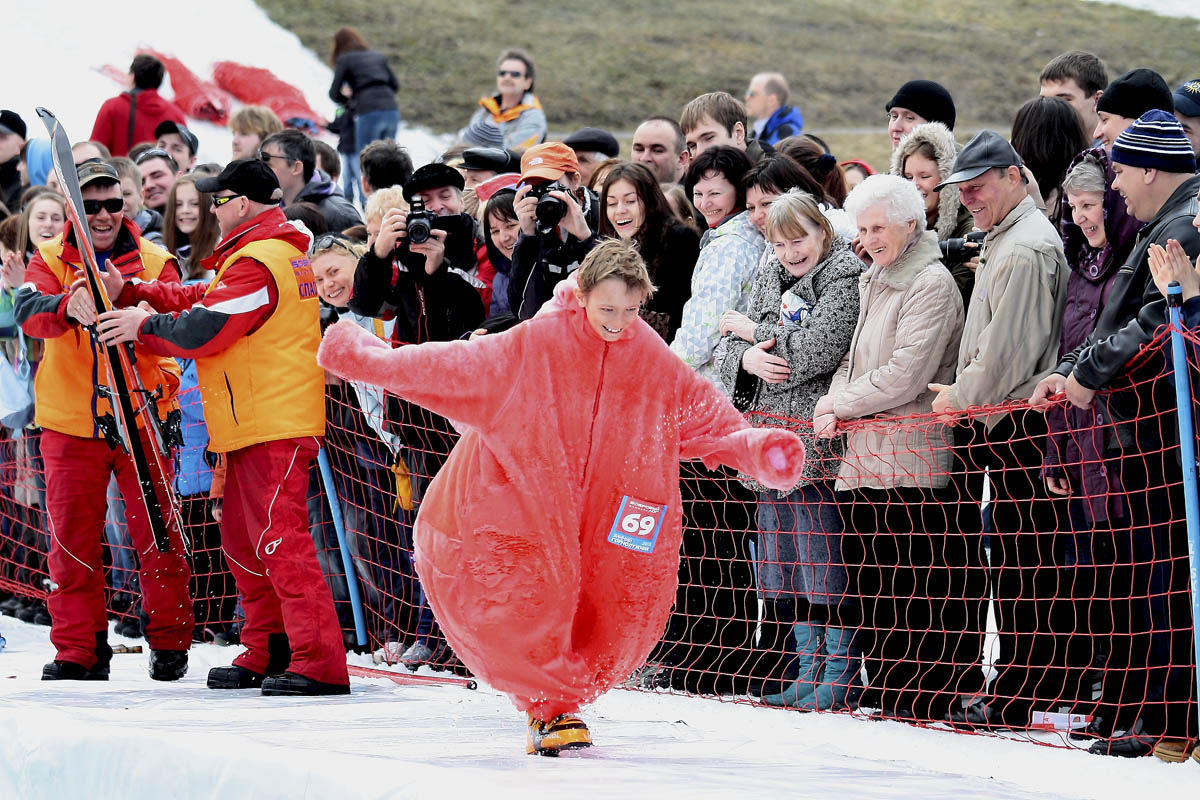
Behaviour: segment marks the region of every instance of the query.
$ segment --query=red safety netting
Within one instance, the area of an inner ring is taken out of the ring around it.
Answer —
[[[840,711],[1067,745],[1094,718],[1103,734],[1138,721],[1180,737],[1196,735],[1196,694],[1186,532],[1174,391],[1160,338],[1129,367],[1120,386],[1098,396],[1091,409],[1070,409],[1060,400],[1045,415],[1021,403],[973,411],[949,428],[931,416],[855,419],[839,426],[842,453],[821,463],[828,477],[782,498],[747,487],[730,470],[683,464],[684,532],[676,604],[661,642],[627,686],[818,710]],[[457,438],[444,420],[407,409],[376,391],[335,382],[327,387],[327,449],[372,651],[380,663],[465,671],[441,636],[411,566],[411,528],[420,497]],[[0,589],[28,598],[44,598],[49,589],[44,486],[36,430],[0,442]],[[239,613],[233,582],[222,559],[204,461],[181,459],[186,520],[196,550],[192,559],[197,641],[236,642]],[[348,646],[356,642],[349,590],[325,487],[314,464],[307,501],[312,534]],[[139,614],[135,556],[124,534],[119,503],[110,498],[106,556],[110,610],[129,625]],[[811,436],[811,423],[759,416],[754,424],[786,425]],[[1066,481],[1070,495],[1048,493],[1047,477]],[[1190,333],[1193,380],[1200,368]]]

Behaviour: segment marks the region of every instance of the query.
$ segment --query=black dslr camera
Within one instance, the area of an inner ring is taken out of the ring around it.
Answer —
[[[422,244],[430,238],[436,215],[432,212],[426,210],[423,201],[418,197],[414,197],[411,202],[410,209],[405,221],[406,225],[406,238],[410,244]]]
[[[948,267],[963,264],[979,254],[981,245],[986,236],[986,232],[980,231],[973,231],[960,238],[952,238],[939,242],[943,263]]]
[[[567,214],[567,206],[564,201],[556,197],[551,196],[548,192],[559,191],[569,195],[570,189],[558,181],[536,185],[530,185],[528,195],[537,198],[535,213],[537,233],[544,235],[551,233]]]

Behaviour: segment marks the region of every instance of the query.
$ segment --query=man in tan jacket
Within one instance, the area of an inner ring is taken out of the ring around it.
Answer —
[[[950,386],[934,384],[933,412],[951,417],[977,406],[992,406],[1029,397],[1034,386],[1056,366],[1069,271],[1057,232],[1027,194],[1021,159],[1008,143],[993,131],[980,131],[956,158],[954,172],[937,189],[958,183],[963,204],[971,212],[977,228],[987,233],[960,344],[956,381]],[[954,716],[957,721],[980,726],[1027,727],[1033,710],[1050,710],[1061,693],[1062,670],[1049,669],[1056,645],[1048,628],[1048,612],[1055,590],[1052,567],[1055,513],[1040,480],[1046,422],[1041,414],[1026,409],[969,415],[957,435],[963,493],[958,516],[966,535],[982,529],[973,505],[982,501],[986,470],[990,493],[987,510],[991,519],[992,543],[989,576],[999,631],[1000,653],[990,699],[979,699]],[[980,632],[986,611],[985,598],[979,598]]]

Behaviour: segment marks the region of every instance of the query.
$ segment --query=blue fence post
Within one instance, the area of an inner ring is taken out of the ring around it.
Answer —
[[[1178,283],[1173,282],[1168,286],[1167,302],[1177,403],[1177,414],[1183,477],[1190,572],[1190,578],[1196,663],[1200,666],[1200,497],[1197,486],[1196,442],[1193,421],[1193,405],[1186,345],[1181,317],[1182,291]],[[1197,672],[1197,689],[1200,693],[1200,668]]]
[[[355,627],[358,646],[366,646],[367,640],[365,617],[357,575],[346,539],[341,505],[337,494],[330,462],[325,447],[320,447],[318,454],[318,463],[326,496],[331,512],[347,583]]]

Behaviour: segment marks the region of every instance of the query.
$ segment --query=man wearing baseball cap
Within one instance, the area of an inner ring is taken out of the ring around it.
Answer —
[[[596,167],[605,160],[617,158],[620,152],[619,144],[614,136],[606,130],[593,127],[585,127],[567,136],[562,142],[575,152],[579,166],[579,170],[584,184],[588,184]]]
[[[987,233],[961,339],[955,382],[951,385],[930,384],[936,395],[931,410],[958,425],[958,411],[1028,398],[1033,388],[1057,363],[1069,271],[1058,233],[1027,192],[1020,157],[1006,140],[994,131],[984,129],[970,140],[954,161],[952,173],[935,191],[954,183],[977,228]],[[1051,667],[1057,650],[1047,622],[1055,592],[1052,562],[1056,514],[1041,486],[1042,445],[1047,429],[1044,415],[1028,410],[1015,410],[964,421],[956,480],[965,481],[958,491],[981,503],[985,470],[989,473],[993,527],[992,564],[988,573],[997,610],[1000,652],[990,694],[954,714],[957,722],[969,725],[1027,727],[1033,710],[1054,710],[1065,671]],[[968,620],[983,620],[987,591],[968,594]],[[982,531],[982,517],[959,512],[963,532],[972,535]],[[966,686],[961,691],[982,689],[982,675],[973,669]],[[983,630],[975,629],[977,639],[971,653],[981,651]],[[982,571],[981,562],[963,565]],[[973,558],[982,550],[969,546]]]
[[[20,210],[18,201],[22,190],[22,186],[18,166],[27,131],[24,120],[14,111],[6,109],[0,111],[0,201],[10,213],[16,213]]]
[[[218,175],[197,181],[197,190],[210,193],[222,238],[204,267],[216,271],[212,283],[183,286],[161,282],[134,283],[112,276],[105,282],[120,309],[101,315],[97,330],[105,343],[133,341],[157,354],[194,359],[210,437],[209,451],[225,454],[227,470],[221,538],[241,598],[246,620],[240,638],[246,649],[229,667],[213,667],[208,674],[209,689],[261,688],[263,695],[322,695],[350,693],[343,642],[330,591],[318,564],[305,510],[309,470],[324,432],[324,376],[315,359],[320,339],[319,302],[308,257],[309,235],[288,222],[278,204],[283,194],[273,170],[262,160],[245,159],[232,162]],[[144,300],[161,313],[153,313],[138,306]]]
[[[1194,685],[1190,628],[1176,622],[1189,617],[1187,585],[1187,538],[1182,516],[1171,512],[1182,507],[1182,472],[1177,457],[1161,457],[1163,442],[1172,442],[1175,410],[1174,389],[1162,378],[1162,358],[1134,359],[1153,339],[1166,318],[1166,302],[1155,283],[1150,264],[1155,252],[1176,251],[1193,264],[1200,255],[1200,234],[1194,227],[1200,182],[1194,153],[1177,119],[1168,111],[1151,108],[1117,136],[1112,145],[1113,186],[1124,198],[1130,215],[1145,223],[1097,318],[1095,330],[1081,348],[1065,356],[1053,374],[1039,384],[1030,402],[1038,407],[1063,390],[1073,406],[1090,407],[1099,391],[1118,385],[1129,388],[1106,397],[1104,405],[1115,421],[1124,421],[1133,441],[1122,438],[1122,472],[1125,485],[1145,488],[1129,506],[1123,547],[1115,554],[1130,576],[1124,587],[1134,599],[1126,630],[1113,630],[1113,642],[1133,641],[1124,648],[1126,664],[1111,665],[1105,677],[1138,688],[1126,707],[1136,710],[1127,715],[1106,714],[1100,732],[1113,738],[1095,742],[1090,752],[1118,756],[1141,756],[1152,752],[1171,761],[1170,752],[1187,757],[1186,743],[1196,737]]]
[[[1174,113],[1191,145],[1194,152],[1200,153],[1200,78],[1187,81],[1181,85],[1173,92]]]
[[[474,188],[499,174],[514,172],[519,169],[519,157],[510,151],[501,148],[489,147],[471,147],[462,152],[462,163],[456,167],[463,173],[465,188]]]
[[[47,599],[56,658],[43,669],[43,680],[108,680],[112,650],[108,644],[104,600],[105,585],[101,543],[108,483],[114,474],[125,502],[129,536],[140,555],[141,606],[149,618],[144,632],[150,647],[149,676],[156,680],[177,680],[186,674],[193,624],[189,566],[176,533],[166,554],[156,549],[131,459],[122,449],[110,449],[99,421],[112,414],[111,403],[97,388],[98,381],[108,384],[106,364],[96,354],[99,349],[85,328],[97,320],[90,290],[76,277],[83,268],[80,235],[88,235],[102,270],[116,283],[128,278],[179,287],[179,271],[173,255],[143,237],[127,215],[117,170],[105,161],[87,161],[77,168],[88,232],[82,233],[68,221],[61,235],[40,245],[15,298],[15,317],[27,336],[45,340],[45,352],[36,376],[36,425],[41,428],[41,453],[45,463],[47,508],[53,532],[48,560],[51,580],[58,586]],[[134,365],[145,388],[162,391],[157,410],[164,416],[174,405],[181,370],[175,360],[136,344]],[[152,447],[146,431],[139,430],[145,449]]]
[[[584,186],[575,152],[563,142],[548,142],[526,150],[521,159],[521,180],[513,205],[522,228],[513,252],[509,290],[510,307],[519,319],[530,319],[552,295],[555,286],[574,270],[595,245],[598,226],[599,204],[597,196]]]
[[[185,126],[172,120],[164,120],[155,129],[156,147],[167,151],[174,158],[180,169],[184,174],[190,172],[196,164],[198,148],[198,137]]]

